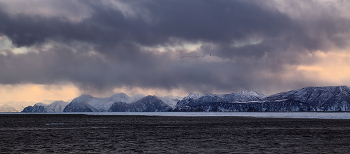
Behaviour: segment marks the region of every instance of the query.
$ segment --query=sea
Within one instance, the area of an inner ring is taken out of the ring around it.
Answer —
[[[63,113],[0,113],[0,153],[127,153],[245,153],[350,153],[350,113],[346,112],[78,112],[74,113],[67,112]]]
[[[10,113],[2,112],[4,113],[0,113],[1,114],[72,114],[95,115],[121,115],[126,116],[124,115],[146,116],[164,116],[187,117],[185,116],[191,117],[196,116],[200,117],[204,116],[221,116],[240,117],[244,117],[267,118],[295,118],[318,119],[350,119],[350,112],[72,112],[50,113]]]

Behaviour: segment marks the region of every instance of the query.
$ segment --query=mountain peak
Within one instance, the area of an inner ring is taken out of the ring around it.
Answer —
[[[198,93],[190,93],[186,98],[198,99],[199,98],[203,96],[204,95],[202,95]]]

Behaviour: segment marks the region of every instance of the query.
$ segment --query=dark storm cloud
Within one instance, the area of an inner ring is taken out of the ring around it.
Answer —
[[[147,46],[170,45],[179,42],[170,41],[175,38],[181,42],[201,42],[218,43],[228,46],[237,41],[244,41],[249,38],[256,37],[270,40],[270,42],[277,41],[284,45],[298,45],[304,47],[308,50],[317,50],[327,48],[327,41],[334,43],[338,46],[343,46],[347,45],[342,36],[336,36],[348,30],[350,25],[349,21],[330,14],[326,15],[319,19],[292,20],[289,16],[280,12],[275,8],[270,7],[258,1],[243,1],[239,0],[229,1],[176,1],[170,0],[166,1],[125,1],[123,2],[133,7],[136,13],[135,17],[129,17],[124,15],[122,11],[111,8],[96,1],[80,1],[93,9],[91,17],[77,23],[73,23],[63,17],[52,17],[30,16],[21,14],[11,18],[6,12],[0,11],[0,32],[8,37],[18,46],[29,46],[38,43],[42,43],[48,40],[69,41],[82,41],[99,45],[111,45],[122,42],[131,42]],[[246,48],[230,49],[226,48],[221,54],[228,55],[246,52]],[[250,53],[248,48],[247,53],[261,55],[263,51],[259,50]],[[262,49],[266,49],[266,44],[261,44]],[[274,44],[278,49],[280,44]],[[254,45],[258,48],[261,46]]]
[[[8,16],[4,11],[0,12],[1,16],[1,32],[10,38],[17,46],[28,46],[37,43],[41,43],[47,39],[54,39],[86,41],[90,43],[116,43],[124,41],[130,41],[146,45],[158,45],[164,43],[170,43],[169,38],[177,38],[185,41],[224,42],[229,42],[236,40],[244,39],[253,35],[258,35],[272,37],[279,37],[294,25],[292,21],[285,15],[275,10],[270,10],[264,7],[260,7],[252,1],[181,1],[145,1],[133,2],[125,1],[125,3],[136,3],[131,5],[134,7],[138,14],[146,14],[143,16],[131,17],[127,17],[119,10],[112,9],[93,1],[88,4],[95,11],[90,18],[78,23],[73,23],[62,17],[57,17],[51,18],[36,16],[29,16],[22,14],[12,18]]]
[[[294,70],[285,66],[293,66],[311,61],[301,58],[303,54],[318,50],[329,49],[333,46],[346,47],[350,37],[348,32],[350,25],[348,20],[329,13],[325,18],[302,19],[295,19],[273,7],[265,4],[260,1],[248,1],[238,0],[224,1],[194,0],[188,1],[166,0],[164,1],[121,1],[132,8],[134,15],[127,15],[122,11],[109,6],[97,1],[79,1],[93,10],[90,17],[78,22],[73,22],[65,17],[49,17],[45,16],[20,14],[12,16],[0,8],[0,34],[6,36],[18,47],[29,47],[37,52],[22,54],[14,54],[9,50],[4,54],[0,54],[0,72],[7,72],[0,74],[0,84],[36,83],[41,84],[50,84],[64,82],[73,82],[83,90],[110,90],[116,87],[128,87],[157,88],[169,90],[179,88],[185,89],[189,92],[196,91],[204,93],[215,91],[234,91],[246,89],[263,90],[274,85],[282,85],[287,86],[291,89],[311,85],[317,85],[316,81],[303,80],[302,75],[293,74],[291,79],[286,82],[284,75]],[[201,60],[175,59],[183,51],[158,53],[152,52],[142,47],[174,46],[187,42],[204,44],[196,53],[206,56],[212,54],[211,59]],[[56,41],[55,46],[48,51],[42,47]],[[91,48],[98,53],[93,54],[89,52]],[[243,45],[234,45],[238,43],[243,41]],[[220,60],[214,58],[218,56]]]

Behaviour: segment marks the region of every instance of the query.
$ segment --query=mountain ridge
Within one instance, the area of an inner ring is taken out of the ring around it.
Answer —
[[[323,87],[306,87],[301,89],[288,91],[279,93],[265,97],[260,95],[256,95],[253,93],[247,95],[248,97],[245,96],[246,101],[235,101],[234,98],[230,100],[222,100],[211,98],[211,100],[207,99],[204,101],[197,101],[205,98],[203,96],[195,100],[191,99],[185,100],[184,99],[180,101],[174,111],[179,111],[184,112],[195,111],[214,112],[221,111],[256,112],[268,112],[275,111],[273,112],[294,111],[350,111],[350,87],[346,86],[327,86]],[[239,97],[243,94],[235,93]]]
[[[118,93],[106,98],[99,98],[84,94],[74,99],[64,107],[63,112],[142,112],[146,111],[148,112],[159,111],[164,112],[168,111],[183,112],[201,111],[206,112],[216,112],[220,111],[227,112],[260,112],[311,111],[350,111],[350,87],[346,86],[325,86],[323,87],[307,87],[299,89],[282,92],[268,96],[266,96],[260,92],[244,90],[240,92],[227,94],[213,94],[211,93],[204,95],[197,93],[191,93],[187,96],[180,99],[182,97],[176,97],[166,96],[162,97],[147,95],[137,95],[130,97],[123,93]],[[40,104],[38,103],[33,106],[27,108],[26,110],[32,112],[55,112],[46,110],[47,104]],[[9,108],[6,110],[14,110]],[[152,108],[152,110],[147,108],[147,107]]]

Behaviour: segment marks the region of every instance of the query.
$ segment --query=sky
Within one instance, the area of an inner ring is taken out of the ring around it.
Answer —
[[[345,0],[192,0],[141,0],[137,1],[121,0],[66,0],[62,1],[52,0],[0,0],[0,102],[13,101],[70,100],[82,94],[89,94],[98,97],[103,97],[122,92],[131,96],[137,94],[167,96],[185,96],[192,92],[205,93],[231,93],[246,90],[260,91],[266,95],[311,86],[327,86],[350,85],[350,2]]]

